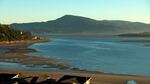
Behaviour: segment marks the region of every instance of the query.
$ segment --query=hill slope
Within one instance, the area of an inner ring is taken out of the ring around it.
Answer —
[[[1,25],[0,23],[0,41],[10,41],[21,40],[25,40],[33,38],[32,37],[31,33],[29,32],[25,32],[17,30],[15,30],[8,27],[10,26],[6,25]]]
[[[44,22],[25,23],[19,24],[11,24],[10,26],[13,28],[27,31],[34,32],[39,32],[56,33],[79,34],[117,34],[128,33],[139,32],[150,31],[150,24],[141,23],[137,22],[133,22],[114,20],[115,21],[109,20],[102,20],[100,21],[84,17],[78,16],[69,15],[65,15],[65,16],[59,18],[55,20]]]

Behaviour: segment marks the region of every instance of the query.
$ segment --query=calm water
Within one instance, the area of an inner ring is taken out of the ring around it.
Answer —
[[[4,53],[9,51],[9,50],[5,48],[1,48],[0,46],[0,53]]]
[[[26,65],[15,63],[1,62],[0,63],[0,70],[21,70],[34,71],[61,71],[59,69],[55,68],[43,68],[45,67],[38,65],[40,66],[36,65],[38,66],[28,65]]]
[[[79,37],[57,36],[55,37],[51,37],[52,41],[51,42],[41,43],[37,43],[30,46],[30,48],[33,48],[39,51],[39,52],[34,53],[30,53],[30,55],[44,57],[50,58],[54,58],[58,60],[62,61],[71,65],[79,67],[80,69],[84,69],[90,71],[99,71],[111,73],[125,74],[140,75],[145,75],[150,76],[150,46],[144,46],[144,44],[140,43],[133,43],[121,42],[121,40],[132,39],[149,39],[147,38],[129,38],[109,37]]]

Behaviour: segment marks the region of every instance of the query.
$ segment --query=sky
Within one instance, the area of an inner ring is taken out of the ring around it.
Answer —
[[[58,18],[64,15],[74,15],[87,17],[98,20],[123,20],[137,22],[141,22],[150,23],[150,0],[0,0],[0,23],[3,24],[20,23],[35,22],[39,22],[57,19]]]

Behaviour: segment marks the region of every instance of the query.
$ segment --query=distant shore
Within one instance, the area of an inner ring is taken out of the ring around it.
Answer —
[[[150,46],[150,40],[124,40],[120,42],[124,42],[135,43],[146,43],[143,45],[148,46]]]
[[[150,40],[124,40],[121,42],[129,42],[142,43],[150,43]]]

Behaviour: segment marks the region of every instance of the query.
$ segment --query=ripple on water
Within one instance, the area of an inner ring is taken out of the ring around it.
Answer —
[[[79,68],[91,71],[99,71],[115,73],[121,74],[125,74],[144,75],[150,75],[150,71],[149,73],[150,67],[149,68],[150,60],[150,47],[145,46],[140,44],[135,43],[131,43],[121,42],[119,41],[123,39],[121,38],[112,38],[114,37],[108,38],[81,38],[59,37],[55,37],[52,42],[40,43],[35,44],[29,47],[39,50],[39,52],[29,54],[31,55],[48,57],[49,58],[55,58],[75,66],[79,67]]]

